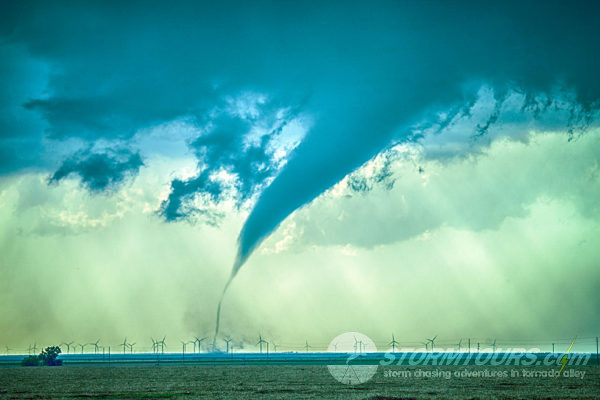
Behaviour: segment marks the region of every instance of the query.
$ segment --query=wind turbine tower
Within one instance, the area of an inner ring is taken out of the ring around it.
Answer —
[[[395,339],[394,334],[392,334],[392,341],[387,345],[391,345],[392,347],[392,352],[395,353],[395,348],[398,343]]]
[[[310,351],[309,350],[312,346],[309,345],[306,339],[305,345],[304,347],[306,352]]]
[[[184,358],[185,357],[186,347],[188,343],[189,342],[181,341],[182,345],[182,358]]]
[[[431,339],[427,339],[427,340],[431,345],[431,349],[432,353],[434,351],[434,347],[435,341],[437,337],[437,335],[436,335]]]
[[[196,342],[197,344],[197,352],[200,353],[201,347],[200,349],[202,341],[206,340],[207,339],[206,337],[200,338],[199,339],[196,335],[194,342],[194,351],[196,351]]]
[[[67,354],[70,353],[70,349],[71,345],[75,342],[63,342],[65,343],[61,343],[62,346],[64,344],[66,347],[67,345]]]
[[[259,341],[256,343],[259,345],[260,353],[264,352],[262,351],[262,347],[263,343],[267,343],[262,337],[259,333]]]
[[[96,342],[89,343],[89,344],[94,346],[94,351],[95,355],[97,353],[99,349],[99,345],[97,344],[101,341],[100,340],[99,338]]]

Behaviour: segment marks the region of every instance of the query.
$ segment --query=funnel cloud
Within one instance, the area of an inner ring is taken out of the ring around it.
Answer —
[[[593,71],[600,66],[599,41],[594,38],[600,31],[590,18],[597,6],[584,2],[573,5],[562,2],[544,3],[507,3],[459,7],[455,4],[431,3],[403,3],[379,9],[368,8],[361,18],[351,20],[357,25],[347,26],[344,18],[331,18],[327,38],[341,47],[329,50],[334,53],[331,69],[338,74],[314,82],[312,101],[308,104],[318,116],[315,125],[276,178],[259,196],[238,237],[238,252],[232,268],[232,276],[236,275],[253,251],[295,210],[308,203],[391,144],[414,141],[416,124],[444,125],[438,114],[445,113],[444,121],[449,121],[476,101],[478,88],[488,84],[495,94],[497,107],[477,128],[472,138],[482,137],[497,120],[503,100],[515,91],[524,93],[529,103],[522,106],[524,113],[528,107],[545,107],[539,100],[539,96],[546,97],[546,107],[556,100],[567,100],[571,118],[563,122],[566,129],[591,118],[600,97],[600,87]]]

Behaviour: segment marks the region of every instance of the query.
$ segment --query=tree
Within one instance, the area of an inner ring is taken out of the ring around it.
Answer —
[[[58,366],[62,365],[62,360],[57,360],[58,355],[62,352],[59,346],[50,346],[41,352],[39,357],[42,365],[51,366]]]
[[[45,349],[41,352],[39,356],[30,356],[22,360],[21,365],[24,366],[38,366],[42,365],[49,366],[58,366],[62,365],[62,360],[56,359],[61,352],[60,346],[50,346]]]

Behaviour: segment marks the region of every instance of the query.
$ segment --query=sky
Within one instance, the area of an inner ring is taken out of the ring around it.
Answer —
[[[252,348],[259,333],[291,348],[308,340],[324,347],[341,332],[361,332],[383,344],[392,334],[407,347],[436,334],[449,345],[459,338],[496,338],[510,343],[598,336],[600,220],[600,128],[598,124],[600,49],[597,5],[592,2],[343,2],[127,2],[22,2],[8,2],[0,23],[0,345],[24,349],[31,343],[84,342],[120,343],[125,336],[149,348],[151,337],[167,336],[171,341],[214,334],[216,309],[226,283],[232,279],[222,304],[221,335],[233,337],[237,347]]]

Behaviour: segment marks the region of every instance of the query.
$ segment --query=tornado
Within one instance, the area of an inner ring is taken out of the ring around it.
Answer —
[[[504,95],[510,91],[522,93],[529,99],[548,95],[573,94],[569,99],[575,107],[589,111],[597,110],[600,97],[600,82],[596,76],[600,66],[600,26],[592,18],[594,5],[588,1],[571,5],[564,2],[547,2],[543,6],[544,23],[537,23],[543,5],[499,2],[475,7],[462,4],[424,3],[389,9],[393,18],[374,13],[352,25],[331,18],[332,29],[325,34],[330,40],[326,47],[319,42],[307,43],[303,55],[307,73],[298,85],[310,89],[311,95],[302,112],[315,116],[315,123],[272,182],[259,196],[239,234],[235,258],[217,308],[215,342],[218,335],[224,298],[234,279],[252,254],[277,227],[296,210],[308,204],[355,170],[391,145],[419,140],[415,127],[434,123],[441,112],[452,118],[452,110],[460,110],[473,103],[478,89],[485,86],[491,87],[501,103]],[[289,89],[294,78],[292,74],[277,82]],[[478,134],[481,138],[495,119],[491,117]]]

